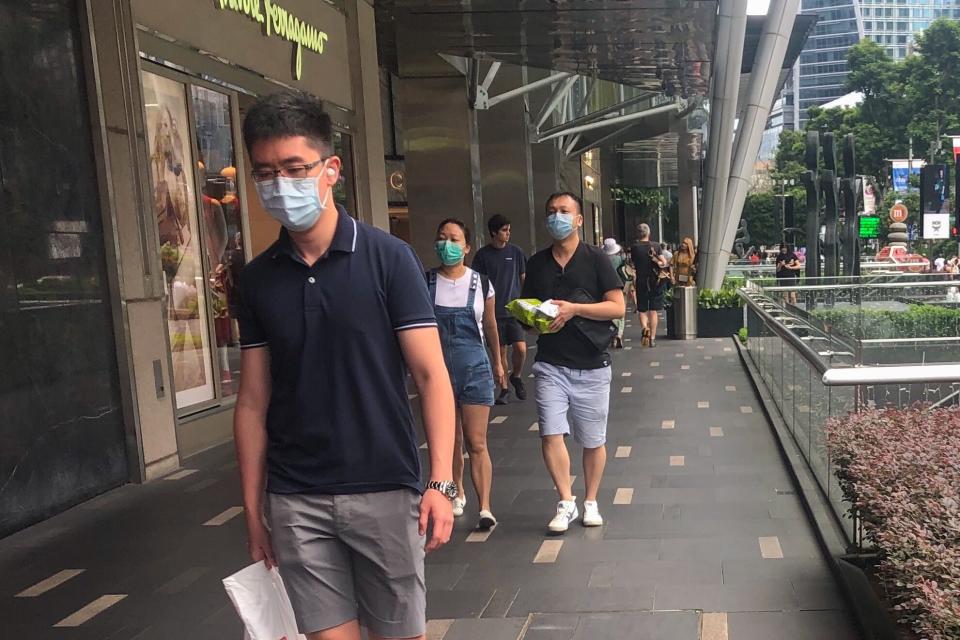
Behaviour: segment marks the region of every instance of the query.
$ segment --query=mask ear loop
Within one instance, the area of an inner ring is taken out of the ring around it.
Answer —
[[[330,185],[319,204],[321,211],[326,210],[327,205],[329,198],[334,186]],[[336,175],[336,171],[333,168],[325,168],[317,179],[319,189],[320,180],[324,175],[333,177],[332,176]],[[324,161],[324,166],[326,167],[326,163],[330,160],[328,159]]]

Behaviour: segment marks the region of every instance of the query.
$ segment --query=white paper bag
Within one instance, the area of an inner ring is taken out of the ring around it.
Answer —
[[[224,579],[223,583],[227,593],[242,621],[245,629],[244,640],[305,640],[305,636],[298,633],[293,609],[277,568],[267,570],[263,562],[258,562]]]

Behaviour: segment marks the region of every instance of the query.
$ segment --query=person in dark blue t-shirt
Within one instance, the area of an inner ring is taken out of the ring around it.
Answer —
[[[373,639],[424,637],[425,625],[424,553],[449,541],[453,519],[451,501],[458,493],[452,478],[455,415],[453,396],[423,269],[409,245],[380,230],[357,222],[333,202],[332,191],[341,177],[342,161],[333,152],[331,122],[318,98],[292,91],[261,97],[248,111],[242,128],[257,192],[266,211],[284,227],[277,242],[243,269],[240,286],[242,374],[234,425],[251,558],[280,567],[301,634],[359,640],[361,623]],[[404,384],[407,368],[419,390],[430,459],[430,481],[422,495],[417,438]],[[270,533],[263,522],[265,490]],[[424,547],[428,527],[433,533]]]
[[[488,219],[488,228],[491,238],[490,243],[481,248],[473,259],[472,268],[490,279],[496,292],[496,315],[501,347],[501,357],[504,371],[508,370],[508,346],[513,346],[512,369],[509,379],[519,400],[526,400],[526,392],[522,377],[523,368],[526,356],[526,338],[524,330],[505,308],[507,303],[519,297],[526,273],[526,256],[520,248],[510,243],[511,231],[511,222],[505,216],[497,214]],[[500,391],[496,400],[496,404],[505,404],[510,391],[505,386]]]

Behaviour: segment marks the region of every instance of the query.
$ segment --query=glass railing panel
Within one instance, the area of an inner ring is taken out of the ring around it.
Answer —
[[[795,372],[797,364],[796,361],[798,356],[795,350],[784,343],[783,350],[783,376],[782,380],[783,390],[782,394],[783,400],[780,411],[791,432],[795,434],[794,421],[794,411],[797,388]]]
[[[841,523],[849,540],[854,540],[854,521],[848,514],[849,505],[844,499],[843,494],[836,476],[834,467],[827,456],[828,464],[828,472],[827,476],[828,482],[826,488],[828,499],[835,513],[841,517]],[[829,414],[831,418],[841,418],[856,410],[856,399],[857,387],[829,387]],[[820,434],[815,438],[822,446],[826,456],[826,445],[823,425],[821,425]]]
[[[832,388],[825,387],[815,373],[811,377],[811,385],[809,431],[809,455],[808,460],[816,478],[822,490],[827,491],[829,480],[829,466],[823,427],[830,414],[830,395]]]
[[[797,362],[796,383],[794,389],[796,401],[794,411],[794,437],[805,458],[809,461],[810,447],[810,407],[811,387],[815,373],[809,363],[804,358],[798,358]]]

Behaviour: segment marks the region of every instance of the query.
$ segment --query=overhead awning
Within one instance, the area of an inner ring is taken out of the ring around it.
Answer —
[[[376,2],[380,62],[402,73],[416,69],[416,48],[468,58],[496,60],[508,63],[595,77],[672,96],[690,97],[708,94],[717,7],[716,1],[636,0],[601,0],[586,2],[535,0],[520,2],[513,0],[386,0]]]
[[[646,97],[646,101],[630,98],[621,108],[614,105],[593,105],[608,113],[587,109],[573,112],[545,132],[539,125],[536,133],[541,140],[555,139],[568,124],[558,145],[572,156],[599,145],[611,146],[639,161],[658,161],[671,168],[661,176],[665,185],[675,178],[677,121],[698,107],[709,94],[715,47],[717,1],[651,0],[602,0],[577,2],[568,0],[385,0],[376,2],[380,62],[401,76],[433,73],[440,53],[450,59],[498,62],[544,69],[556,75],[551,89],[558,100],[568,74],[609,81],[632,88],[620,95]],[[816,21],[816,16],[798,15],[779,78],[782,86]],[[741,73],[749,79],[764,23],[764,16],[751,16],[747,20]],[[701,137],[694,135],[695,144],[687,151],[690,160],[700,160]],[[664,99],[679,100],[673,109],[666,105]],[[491,107],[504,97],[491,97]],[[638,114],[642,111],[650,111],[649,118]]]

